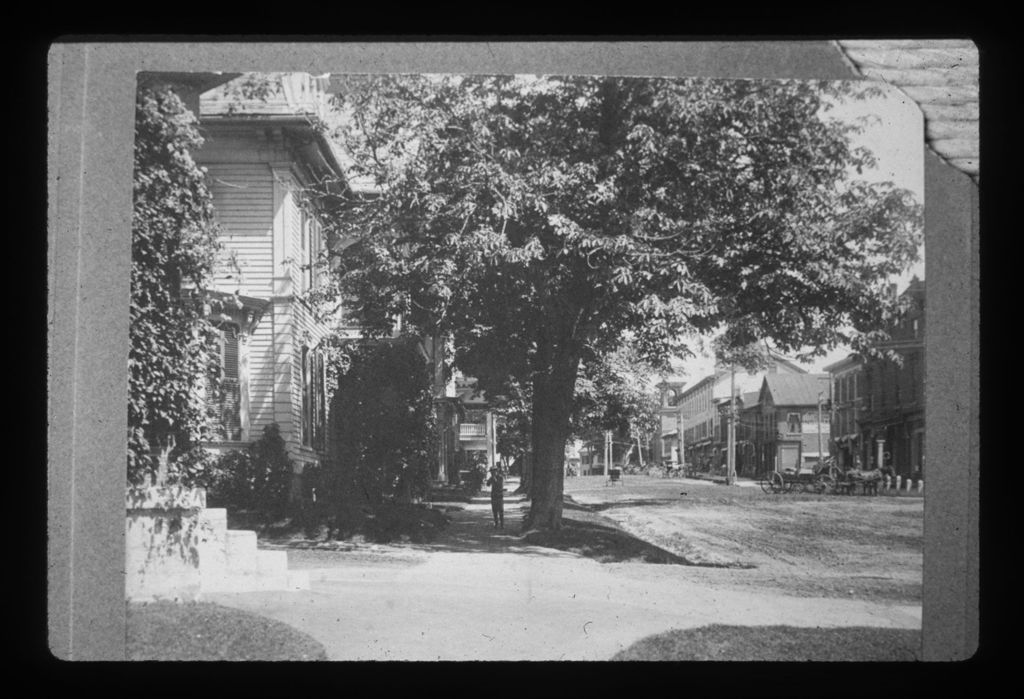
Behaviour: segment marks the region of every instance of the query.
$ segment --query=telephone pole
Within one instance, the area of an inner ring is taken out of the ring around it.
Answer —
[[[735,480],[735,444],[736,438],[735,431],[736,413],[735,390],[735,367],[731,366],[730,394],[730,405],[729,414],[728,437],[727,468],[726,481],[727,485],[732,485]]]
[[[608,430],[605,433],[605,448],[604,471],[602,475],[607,476],[610,468],[610,462],[613,457],[612,452],[612,431]]]
[[[677,445],[677,453],[675,461],[681,468],[684,459],[683,454],[683,449],[682,432],[683,428],[682,407],[681,400],[676,417]]]
[[[678,443],[678,453],[679,467],[685,471],[685,453],[684,430],[685,425],[684,422],[682,401],[680,402],[677,425]]]
[[[818,392],[817,411],[817,435],[818,457],[818,462],[819,468],[824,462],[824,458],[822,452],[822,428],[821,424],[822,418],[822,398],[823,392]]]

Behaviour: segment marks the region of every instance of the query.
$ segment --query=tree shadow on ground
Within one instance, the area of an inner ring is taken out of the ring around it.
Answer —
[[[450,520],[446,528],[431,543],[407,545],[418,550],[458,552],[515,553],[561,557],[578,555],[604,563],[633,561],[652,563],[690,565],[688,560],[621,530],[615,522],[568,500],[564,506],[562,526],[558,531],[522,531],[522,523],[530,503],[519,495],[505,498],[505,529],[495,528],[488,496],[475,496],[463,509],[446,512]]]
[[[583,504],[569,500],[567,495],[567,500],[563,506],[564,509],[570,509],[591,512],[599,512],[615,508],[645,506],[672,505],[679,504],[680,498],[658,498],[636,499],[625,499],[615,502],[606,502],[591,504]]]
[[[489,495],[478,494],[456,502],[432,502],[427,506],[390,507],[388,516],[366,530],[358,539],[332,539],[321,534],[307,536],[294,532],[287,536],[261,535],[261,544],[273,547],[346,551],[360,551],[372,542],[372,546],[385,546],[397,553],[403,551],[426,553],[438,552],[516,554],[561,557],[581,556],[603,563],[634,562],[707,566],[702,562],[696,562],[643,540],[624,530],[613,520],[597,512],[608,507],[581,505],[566,497],[563,507],[562,527],[557,531],[523,530],[523,523],[530,504],[522,495],[506,495],[504,503],[504,528],[494,527]],[[641,501],[632,500],[621,505],[634,505]]]
[[[534,545],[572,553],[596,560],[601,563],[638,562],[661,564],[692,565],[685,558],[642,540],[615,527],[581,520],[571,516],[563,516],[562,527],[556,531],[533,531],[526,533],[523,539]]]

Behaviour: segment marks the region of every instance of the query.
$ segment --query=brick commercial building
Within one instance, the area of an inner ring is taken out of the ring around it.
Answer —
[[[889,328],[890,340],[878,345],[878,349],[893,353],[898,359],[883,357],[853,357],[830,367],[834,385],[839,384],[845,410],[836,410],[835,421],[840,430],[850,430],[850,406],[855,407],[855,419],[859,436],[853,449],[845,447],[845,442],[837,442],[837,451],[859,460],[867,468],[890,467],[900,476],[915,478],[922,477],[925,465],[924,438],[925,433],[924,382],[925,284],[915,276],[899,298],[901,311]],[[836,432],[840,436],[847,436],[852,432]],[[851,387],[849,378],[856,376]]]

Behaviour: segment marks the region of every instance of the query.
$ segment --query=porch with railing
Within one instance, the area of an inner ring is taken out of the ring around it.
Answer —
[[[476,440],[486,438],[487,434],[487,427],[485,423],[463,423],[459,425],[459,434],[460,440]]]

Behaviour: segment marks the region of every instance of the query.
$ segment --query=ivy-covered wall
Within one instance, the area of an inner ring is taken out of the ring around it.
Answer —
[[[128,416],[128,478],[134,484],[150,481],[190,483],[202,469],[206,459],[198,448],[208,421],[201,383],[213,368],[215,329],[205,318],[203,295],[216,259],[218,244],[211,197],[202,171],[191,155],[204,142],[197,128],[197,119],[173,90],[162,87],[139,89],[136,105],[133,197]]]

